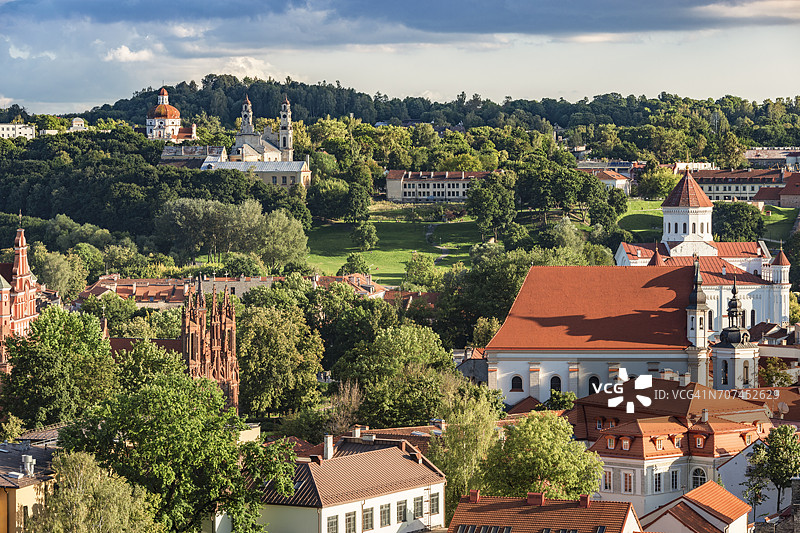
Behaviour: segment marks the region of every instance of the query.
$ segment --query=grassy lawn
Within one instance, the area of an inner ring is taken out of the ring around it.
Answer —
[[[788,240],[790,232],[798,214],[798,209],[794,208],[783,208],[765,205],[763,217],[765,224],[765,230],[763,238],[775,241],[783,240],[784,241]],[[768,217],[766,212],[771,212]]]
[[[439,225],[435,228],[432,239],[434,244],[441,245],[449,249],[449,255],[437,265],[444,267],[449,267],[459,261],[463,262],[466,266],[470,266],[469,250],[473,245],[481,241],[481,235],[476,223],[472,221],[466,221],[462,222],[453,222]]]
[[[633,200],[629,200],[628,205],[628,211],[619,219],[618,224],[620,228],[630,231],[634,236],[636,242],[649,242],[655,239],[661,239],[663,228],[661,206],[662,201]]]

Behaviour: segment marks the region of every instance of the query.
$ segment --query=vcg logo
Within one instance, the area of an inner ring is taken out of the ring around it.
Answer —
[[[618,396],[613,397],[608,400],[608,407],[613,408],[617,407],[624,401],[623,392],[623,383],[630,381],[626,368],[619,368],[619,374],[620,382],[612,384],[608,382],[599,388],[598,393],[600,389],[608,394],[617,394]],[[642,375],[635,378],[634,385],[634,390],[644,390],[652,388],[652,375]],[[637,394],[635,399],[645,407],[652,405],[652,399],[648,396]],[[626,401],[626,413],[634,413],[634,401]]]

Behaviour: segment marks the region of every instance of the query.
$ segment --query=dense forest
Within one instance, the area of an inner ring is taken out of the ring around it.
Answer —
[[[775,98],[757,102],[729,95],[716,99],[697,100],[663,92],[656,98],[615,93],[600,95],[574,102],[549,98],[534,100],[506,98],[499,104],[476,94],[469,97],[463,92],[452,101],[439,103],[422,97],[391,98],[379,92],[373,96],[340,85],[323,82],[313,85],[296,82],[288,78],[283,82],[249,78],[239,79],[231,75],[208,74],[198,83],[191,81],[169,86],[170,102],[180,110],[184,119],[203,125],[207,117],[217,117],[224,128],[233,128],[246,94],[250,97],[256,117],[277,117],[284,94],[291,100],[294,120],[312,124],[321,118],[352,116],[370,125],[380,121],[398,126],[405,121],[422,121],[442,128],[461,124],[467,129],[480,126],[500,128],[511,126],[548,133],[555,127],[564,128],[573,145],[589,144],[597,156],[635,158],[653,154],[660,162],[671,162],[678,158],[713,159],[723,134],[731,131],[743,146],[787,146],[800,144],[800,96]],[[132,124],[142,124],[147,111],[155,102],[156,88],[149,87],[134,93],[131,98],[100,106],[79,115],[93,123],[99,120],[122,120]],[[13,104],[9,109],[0,110],[0,123],[18,118],[26,121],[32,118],[23,108]]]

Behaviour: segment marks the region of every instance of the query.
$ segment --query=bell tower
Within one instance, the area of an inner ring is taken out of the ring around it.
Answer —
[[[708,382],[708,337],[710,326],[707,322],[709,308],[706,303],[706,296],[702,289],[703,281],[697,257],[694,258],[694,279],[693,288],[689,298],[689,304],[686,309],[687,313],[687,339],[693,345],[686,349],[689,360],[689,371],[691,380],[706,386]]]
[[[714,361],[714,389],[723,390],[757,387],[759,350],[758,346],[750,342],[748,332],[742,325],[744,311],[737,295],[736,281],[734,277],[734,282],[731,298],[728,305],[728,326],[721,331],[719,343],[713,347]]]
[[[281,161],[293,161],[293,131],[291,117],[291,107],[287,96],[281,106],[279,138],[279,148],[281,152]]]
[[[247,94],[245,101],[242,107],[241,120],[242,118],[240,132],[243,134],[254,134],[252,105]]]

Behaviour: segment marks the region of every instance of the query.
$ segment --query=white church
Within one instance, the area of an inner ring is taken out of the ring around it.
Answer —
[[[281,105],[279,131],[274,133],[268,125],[261,134],[254,129],[252,105],[247,95],[242,107],[240,131],[236,133],[236,139],[229,156],[229,161],[236,162],[251,162],[255,161],[272,162],[284,161],[289,162],[294,161],[293,142],[293,130],[291,116],[291,106],[287,97]]]
[[[530,270],[502,327],[486,347],[489,387],[503,391],[506,403],[513,405],[528,399],[533,402],[547,401],[551,390],[574,392],[579,398],[596,392],[598,386],[616,382],[622,368],[631,377],[647,374],[695,382],[722,390],[757,386],[758,347],[750,342],[746,327],[762,321],[789,324],[789,263],[783,251],[774,259],[763,243],[715,243],[711,236],[711,202],[688,173],[664,202],[664,239],[656,245],[622,243],[616,255],[618,266],[533,266]]]

